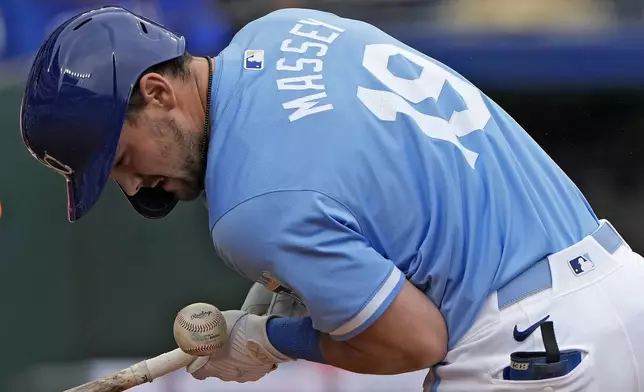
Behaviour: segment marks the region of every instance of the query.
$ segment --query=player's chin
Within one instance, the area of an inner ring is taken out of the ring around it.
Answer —
[[[202,190],[197,187],[187,187],[172,192],[178,200],[183,201],[192,201],[196,199],[201,196]]]
[[[174,178],[172,179],[166,179],[163,184],[163,188],[168,192],[172,193],[178,200],[183,201],[191,201],[197,199],[202,193],[202,189],[197,182],[190,180]]]

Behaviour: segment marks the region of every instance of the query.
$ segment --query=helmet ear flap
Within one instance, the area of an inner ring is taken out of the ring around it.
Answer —
[[[172,194],[166,191],[162,188],[142,188],[133,196],[129,196],[119,184],[119,187],[135,210],[141,215],[149,219],[157,219],[162,218],[168,215],[178,203],[178,199]]]

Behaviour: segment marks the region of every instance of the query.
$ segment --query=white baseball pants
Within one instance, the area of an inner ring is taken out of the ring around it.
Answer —
[[[551,280],[543,287],[529,283],[540,275],[529,270],[512,289],[496,292],[490,296],[472,328],[448,354],[445,363],[434,368],[426,378],[424,388],[426,392],[471,391],[479,392],[496,391],[513,391],[619,392],[644,391],[644,259],[632,250],[607,221],[603,221],[599,230],[578,243],[543,260]],[[504,369],[510,366],[510,354],[520,351],[545,351],[539,327],[522,342],[515,340],[514,330],[523,331],[548,315],[553,324],[559,350],[580,350],[581,361],[569,374],[549,379],[512,381],[503,379]],[[515,301],[507,301],[513,294]]]

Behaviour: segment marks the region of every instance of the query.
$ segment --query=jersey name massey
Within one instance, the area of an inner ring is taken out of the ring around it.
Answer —
[[[288,36],[304,37],[308,41],[294,43],[294,38],[287,38],[281,44],[280,50],[284,53],[295,53],[300,55],[296,59],[284,57],[280,58],[275,65],[279,75],[285,76],[277,80],[277,88],[281,91],[288,90],[301,92],[302,96],[282,104],[283,108],[289,111],[289,120],[293,122],[315,114],[333,110],[333,105],[329,103],[324,82],[324,59],[330,47],[345,30],[341,28],[310,18],[295,23]]]

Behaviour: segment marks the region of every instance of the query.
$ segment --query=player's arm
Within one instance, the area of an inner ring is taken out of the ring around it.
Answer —
[[[352,372],[370,374],[398,374],[428,368],[436,364],[445,358],[447,346],[447,332],[442,316],[433,303],[406,280],[401,290],[388,309],[363,332],[346,341],[337,341],[327,334],[320,335],[320,345],[322,357],[326,363]]]
[[[353,372],[371,374],[396,374],[427,368],[444,359],[447,345],[447,335],[443,318],[433,303],[407,281],[395,264],[375,251],[361,234],[361,228],[349,210],[335,200],[315,192],[297,191],[264,195],[241,204],[218,221],[212,232],[214,242],[222,257],[249,276],[258,275],[262,271],[268,271],[284,284],[294,290],[306,303],[311,317],[270,319],[267,324],[268,339],[276,349],[289,357],[324,363]]]

